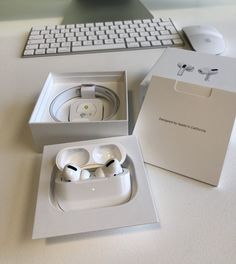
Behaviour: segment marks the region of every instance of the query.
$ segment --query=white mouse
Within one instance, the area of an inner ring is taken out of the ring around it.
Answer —
[[[211,26],[201,25],[197,25],[193,26],[189,26],[185,27],[182,29],[184,33],[191,45],[194,50],[200,52],[212,54],[217,55],[222,53],[225,49],[225,42],[222,35],[221,34],[217,29]]]

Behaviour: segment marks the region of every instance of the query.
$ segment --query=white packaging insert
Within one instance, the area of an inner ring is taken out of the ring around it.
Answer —
[[[143,161],[141,151],[135,136],[124,136],[118,137],[77,142],[45,146],[43,153],[39,183],[38,192],[33,231],[32,238],[44,238],[79,233],[123,227],[138,225],[158,223],[159,221],[153,200],[151,194],[148,178]],[[71,164],[79,166],[85,169],[89,167],[91,175],[88,179],[75,182],[62,182],[62,173],[63,169],[67,164]],[[107,177],[97,178],[94,175],[94,171],[100,168],[108,159],[116,159],[121,163],[122,171],[118,174]]]
[[[48,77],[45,83],[34,109],[29,122],[35,144],[38,150],[42,150],[44,145],[68,142],[79,140],[85,140],[115,136],[128,135],[128,91],[125,71],[112,71],[110,72],[86,72],[64,73],[49,73]],[[94,84],[96,93],[101,95],[108,100],[94,98],[95,91],[91,88]],[[78,104],[76,101],[76,97],[79,89],[82,98]],[[85,93],[84,87],[89,91]],[[67,97],[73,99],[67,101]],[[104,107],[101,109],[101,102]],[[90,85],[91,87],[85,87]]]
[[[234,124],[236,109],[236,93],[206,86],[193,84],[157,76],[153,76],[149,86],[133,133],[138,137],[145,162],[158,166],[163,168],[198,180],[213,185],[218,184],[232,130]]]

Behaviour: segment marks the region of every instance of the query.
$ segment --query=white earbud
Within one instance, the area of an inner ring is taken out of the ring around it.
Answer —
[[[95,176],[98,177],[104,177],[115,176],[122,173],[123,171],[122,166],[121,168],[120,162],[116,159],[111,159],[107,161],[103,167],[99,167],[95,172]]]
[[[185,71],[186,71],[190,72],[194,70],[194,66],[193,66],[189,64],[182,63],[178,63],[177,66],[180,68],[177,74],[178,76],[182,76]]]
[[[219,71],[217,68],[202,68],[198,70],[199,73],[205,75],[206,75],[204,80],[207,81],[209,81],[211,75],[217,74]]]
[[[64,168],[62,174],[62,180],[66,182],[74,182],[76,181],[88,179],[90,176],[90,172],[87,170],[80,170],[82,169],[78,166],[70,164],[67,164]]]

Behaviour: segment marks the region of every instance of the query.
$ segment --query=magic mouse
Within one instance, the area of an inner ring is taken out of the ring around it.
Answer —
[[[183,31],[188,40],[195,51],[217,55],[222,53],[225,49],[225,42],[222,35],[221,34],[217,29],[211,26],[203,25],[193,25],[195,26],[191,26],[183,27]]]

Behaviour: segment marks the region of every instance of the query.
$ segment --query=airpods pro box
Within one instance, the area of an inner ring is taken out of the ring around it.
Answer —
[[[236,105],[236,60],[231,58],[200,53],[180,49],[170,48],[164,51],[162,55],[147,75],[140,85],[140,102],[143,104],[133,133],[138,136],[145,161],[152,164],[163,168],[210,184],[216,186],[219,181],[227,149],[235,119]]]
[[[43,238],[95,231],[117,228],[148,224],[155,224],[159,221],[149,185],[149,178],[144,165],[140,148],[137,140],[135,136],[123,136],[94,140],[66,143],[45,146],[42,159],[34,221],[33,232],[33,238]],[[84,171],[85,169],[90,172],[90,177],[76,179],[72,181],[64,178],[64,168],[68,164],[79,167]],[[121,171],[114,170],[112,175],[108,175],[106,170],[103,176],[95,172],[108,166],[106,162],[110,159],[116,159],[121,165]]]
[[[38,99],[30,119],[29,123],[35,144],[38,150],[42,151],[44,145],[75,141],[80,140],[86,140],[116,136],[128,135],[128,93],[126,71],[112,71],[110,72],[85,72],[63,73],[49,73],[46,81]],[[79,103],[75,101],[79,99]]]
[[[207,87],[212,88],[217,88],[229,91],[236,91],[236,59],[228,57],[211,55],[192,51],[174,48],[167,48],[162,55],[153,66],[141,83],[139,93],[140,104],[142,104],[144,98],[151,79],[155,75],[176,80]]]
[[[218,185],[222,168],[235,119],[236,107],[236,93],[216,88],[210,88],[210,87],[158,76],[153,76],[151,80],[135,126],[134,133],[139,139],[145,163],[146,162],[157,166],[212,185]]]

